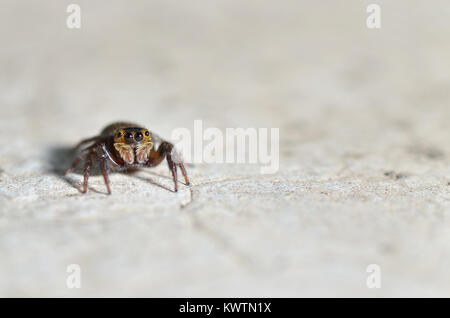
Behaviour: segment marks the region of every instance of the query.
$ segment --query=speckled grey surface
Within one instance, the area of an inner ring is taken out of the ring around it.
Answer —
[[[210,1],[136,1],[134,6],[122,1],[76,1],[82,8],[82,29],[69,31],[65,25],[67,1],[31,1],[3,0],[0,12],[0,216],[0,296],[417,296],[450,296],[450,131],[449,127],[450,9],[446,1],[376,1],[382,5],[382,29],[369,31],[365,26],[367,1]],[[255,165],[196,164],[188,168],[193,188],[182,186],[178,194],[166,190],[172,186],[166,166],[133,174],[111,175],[112,195],[107,197],[101,176],[92,176],[89,193],[83,196],[77,189],[82,181],[79,173],[63,178],[59,173],[68,163],[66,150],[80,139],[97,133],[103,126],[117,119],[138,121],[167,138],[176,127],[192,128],[194,119],[201,119],[208,127],[280,127],[280,170],[275,175],[261,175]],[[382,286],[379,290],[366,288],[366,267],[373,263],[381,266]],[[80,264],[82,272],[82,288],[66,288],[67,265]]]

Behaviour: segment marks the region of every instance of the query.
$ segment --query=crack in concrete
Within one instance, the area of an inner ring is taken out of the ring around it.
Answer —
[[[198,211],[200,211],[203,205],[197,201],[193,203],[194,191],[194,186],[190,186],[190,198],[189,202],[182,206],[182,209],[189,213],[188,216],[191,221],[193,226],[198,232],[203,234],[206,237],[211,240],[220,248],[224,250],[229,252],[236,261],[238,263],[243,266],[246,270],[251,271],[256,267],[256,264],[248,254],[241,250],[233,244],[225,234],[221,233],[216,229],[211,228],[204,222],[201,219],[197,214]],[[211,182],[204,183],[200,183],[203,185]],[[199,186],[199,183],[194,184]]]

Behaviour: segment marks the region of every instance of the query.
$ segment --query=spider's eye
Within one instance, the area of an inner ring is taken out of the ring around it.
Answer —
[[[119,133],[118,131],[117,136],[119,139],[122,135],[122,133],[120,132]]]
[[[142,133],[141,132],[137,132],[134,137],[135,140],[139,142],[142,141],[143,137]]]
[[[146,131],[145,134],[145,136],[149,136],[149,131]]]

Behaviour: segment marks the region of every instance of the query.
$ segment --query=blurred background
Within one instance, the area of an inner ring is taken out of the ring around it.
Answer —
[[[330,1],[173,1],[49,1],[3,0],[0,11],[0,290],[0,296],[142,296],[147,297],[284,296],[449,296],[450,234],[449,102],[450,8],[447,1]],[[257,167],[249,165],[193,165],[188,170],[193,186],[191,191],[184,186],[177,195],[165,189],[172,186],[166,165],[135,175],[111,175],[112,196],[105,196],[102,176],[92,176],[88,195],[79,194],[80,174],[63,178],[60,173],[69,160],[58,151],[96,133],[113,120],[136,121],[168,139],[175,127],[193,128],[194,119],[202,119],[205,127],[272,127],[280,129],[280,170],[274,175],[261,175]],[[381,29],[366,28],[366,7],[373,2],[381,6]],[[81,289],[66,288],[67,265],[79,263],[82,273]],[[70,29],[66,27],[67,7],[71,2],[81,6],[81,29]],[[381,289],[368,289],[366,284],[368,264],[380,265],[382,282]]]

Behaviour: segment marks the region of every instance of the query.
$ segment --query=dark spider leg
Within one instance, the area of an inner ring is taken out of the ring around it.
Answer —
[[[174,184],[174,192],[176,192],[178,191],[177,180],[177,168],[175,164],[172,159],[172,157],[170,153],[167,153],[166,157],[168,164],[170,171],[171,169],[172,175],[172,176]]]
[[[183,163],[180,163],[178,164],[183,175],[185,180],[185,184],[187,185],[191,185],[190,184],[185,168]]]
[[[90,174],[90,170],[92,162],[92,158],[93,154],[94,153],[90,152],[87,158],[85,163],[84,176],[83,189],[82,193],[86,193],[87,192],[88,180]]]
[[[179,162],[175,163],[172,157],[173,144],[163,141],[160,145],[156,151],[152,148],[147,165],[149,167],[156,166],[162,162],[165,157],[167,161],[169,168],[171,172],[174,183],[174,190],[176,193],[178,189],[177,180],[177,166],[179,166],[184,177],[186,185],[190,185],[189,180],[183,163]]]
[[[104,177],[104,181],[107,189],[108,194],[111,194],[111,192],[110,188],[108,175],[107,170],[107,162],[105,158],[105,157],[102,156],[100,160],[100,165],[103,177]]]

